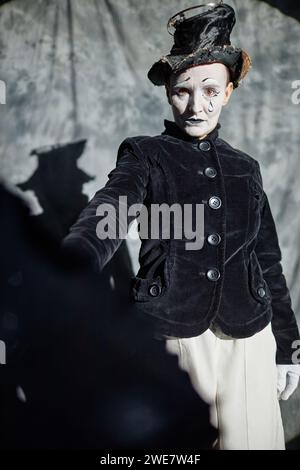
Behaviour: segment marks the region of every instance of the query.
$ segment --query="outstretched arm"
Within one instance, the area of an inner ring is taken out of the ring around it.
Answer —
[[[101,271],[114,254],[124,239],[118,236],[102,239],[99,236],[99,228],[102,220],[105,218],[109,226],[107,231],[112,232],[115,227],[121,226],[123,234],[127,233],[130,223],[134,220],[135,216],[126,214],[125,221],[120,212],[124,213],[124,196],[127,196],[127,208],[134,204],[142,204],[146,195],[149,176],[149,167],[147,159],[143,154],[137,142],[130,138],[126,138],[119,147],[116,167],[107,175],[109,179],[105,186],[97,192],[87,206],[81,213],[75,224],[70,228],[70,232],[63,240],[62,247],[66,252],[79,254],[84,258],[88,259],[95,271]],[[104,204],[108,204],[112,210],[110,213],[114,216],[100,215],[98,214],[104,211],[99,211],[100,205],[104,209]]]

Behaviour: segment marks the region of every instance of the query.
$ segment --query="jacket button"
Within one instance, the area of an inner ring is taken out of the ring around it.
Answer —
[[[219,234],[215,233],[210,235],[209,235],[207,240],[210,245],[216,246],[220,244],[221,240],[221,238]]]
[[[160,286],[156,284],[152,284],[149,288],[149,292],[151,296],[155,297],[159,295],[161,291],[161,290]]]
[[[209,142],[207,141],[203,141],[198,144],[199,149],[203,151],[209,151],[211,148],[211,146]]]
[[[258,295],[262,298],[266,295],[266,292],[264,288],[263,287],[259,287],[257,290]]]
[[[209,206],[213,209],[219,209],[221,207],[222,203],[221,199],[219,197],[215,196],[214,196],[209,199]]]
[[[215,177],[217,174],[217,172],[215,168],[211,167],[207,167],[204,172],[207,177],[211,178],[215,178]]]
[[[218,269],[214,268],[209,270],[208,270],[206,274],[208,279],[211,281],[217,281],[220,277],[220,273]]]

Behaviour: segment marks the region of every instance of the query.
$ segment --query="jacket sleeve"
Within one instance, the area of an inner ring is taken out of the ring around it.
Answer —
[[[97,191],[92,199],[86,207],[80,214],[75,224],[71,227],[68,235],[63,239],[62,248],[66,253],[82,256],[89,260],[90,265],[95,272],[100,272],[109,261],[120,246],[128,231],[129,226],[136,216],[128,215],[127,210],[132,204],[142,204],[146,195],[149,176],[149,165],[147,159],[143,154],[137,141],[132,138],[128,138],[123,141],[119,147],[116,166],[108,175],[109,180],[103,188]],[[115,227],[119,228],[119,222],[123,234],[121,239],[119,231],[115,232],[117,236],[103,239],[99,236],[97,227],[101,220],[108,222],[108,226],[104,230],[113,232]],[[97,215],[97,210],[100,205],[105,208],[104,204],[109,204],[111,208],[116,210],[109,213],[106,212],[101,215]],[[126,204],[124,196],[127,196]]]
[[[283,271],[281,261],[282,257],[275,225],[267,195],[263,190],[261,204],[261,224],[259,229],[255,251],[263,271],[264,278],[267,283],[272,295],[272,309],[273,313],[272,322],[272,329],[277,345],[277,349],[276,360],[277,364],[292,364],[292,356],[295,351],[295,340],[299,340],[299,332],[295,316],[292,307],[290,294]],[[262,188],[263,186],[262,178],[258,162],[256,162],[256,176]]]

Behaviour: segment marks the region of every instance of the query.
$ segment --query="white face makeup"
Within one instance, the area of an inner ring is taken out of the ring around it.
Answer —
[[[223,106],[226,105],[233,90],[233,86],[232,82],[228,83],[228,71],[225,65],[220,63],[214,63],[191,67],[178,74],[171,74],[170,87],[167,92],[169,104],[171,105],[175,122],[182,130],[192,137],[199,138],[203,138],[216,127]]]

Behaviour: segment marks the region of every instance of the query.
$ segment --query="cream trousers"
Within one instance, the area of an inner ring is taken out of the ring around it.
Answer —
[[[277,372],[275,359],[276,349],[275,339],[270,324],[252,337],[241,339],[222,339],[210,330],[198,336],[190,338],[166,338],[166,348],[169,353],[177,354],[180,368],[188,372],[192,384],[196,391],[210,406],[211,423],[219,430],[219,438],[215,448],[226,450],[285,450],[284,435],[280,409],[277,397]]]

